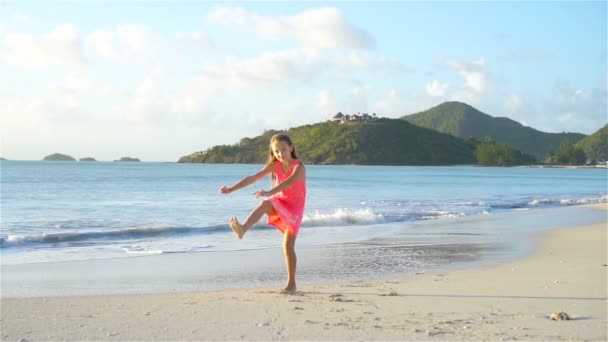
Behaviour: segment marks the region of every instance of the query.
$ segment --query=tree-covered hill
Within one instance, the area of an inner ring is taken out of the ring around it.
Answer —
[[[608,160],[608,123],[606,125],[594,133],[575,144],[575,147],[580,148],[584,151],[587,158],[594,161],[604,161]]]
[[[405,116],[401,118],[418,126],[428,128],[462,138],[472,138],[484,139],[488,138],[508,145],[542,160],[556,151],[562,142],[569,141],[575,143],[586,137],[579,133],[547,133],[528,127],[508,118],[491,116],[481,112],[473,107],[461,102],[445,102],[437,106],[422,112]]]
[[[293,141],[300,158],[307,163],[320,164],[396,165],[439,165],[472,164],[476,162],[471,145],[458,138],[414,125],[399,119],[380,119],[371,121],[350,122],[342,124],[331,121],[291,128],[285,132]],[[253,138],[244,138],[237,144],[215,146],[205,151],[199,152],[180,158],[179,162],[224,163],[264,163],[268,157],[268,144],[272,135],[278,131],[267,131],[263,134]]]

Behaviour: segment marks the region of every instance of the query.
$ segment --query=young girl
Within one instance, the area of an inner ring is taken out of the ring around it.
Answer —
[[[222,194],[228,194],[258,181],[268,174],[272,175],[272,187],[270,191],[258,190],[253,194],[257,197],[270,197],[264,200],[250,213],[245,222],[241,224],[236,217],[231,217],[229,224],[239,240],[266,213],[268,217],[268,223],[274,226],[284,234],[283,246],[288,276],[288,284],[280,293],[287,294],[293,294],[296,290],[296,284],[295,280],[296,266],[295,241],[299,231],[302,219],[306,195],[306,171],[304,166],[297,157],[295,148],[288,135],[279,134],[272,136],[269,147],[269,159],[263,169],[254,175],[246,177],[231,187],[224,186],[219,189]]]

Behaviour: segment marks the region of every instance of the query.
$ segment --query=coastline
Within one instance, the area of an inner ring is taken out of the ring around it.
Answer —
[[[534,210],[516,210],[484,215],[474,215],[403,223],[399,222],[382,224],[382,232],[372,231],[376,227],[367,225],[339,227],[332,231],[308,226],[298,241],[298,283],[303,286],[354,281],[366,281],[472,267],[476,265],[490,265],[514,260],[530,252],[534,246],[532,237],[545,230],[605,222],[605,212],[578,205]],[[259,229],[245,240],[233,244],[230,249],[180,253],[161,253],[136,255],[125,257],[14,263],[15,256],[4,255],[0,266],[2,294],[3,298],[140,294],[153,293],[213,291],[281,287],[285,276],[283,254],[277,234],[273,229]],[[233,234],[225,234],[225,239],[234,239]]]
[[[301,285],[297,296],[284,296],[266,289],[228,290],[205,292],[27,298],[2,298],[2,340],[313,340],[499,340],[503,339],[548,340],[606,340],[607,317],[606,308],[607,295],[606,222],[596,224],[555,229],[534,234],[535,246],[531,253],[512,261],[409,276],[389,277],[380,280],[340,282],[312,285]],[[571,321],[551,321],[547,317],[550,313],[563,311],[572,317]],[[588,206],[606,211],[606,204]]]
[[[571,165],[549,164],[535,164],[533,165],[529,165],[526,167],[533,168],[559,168],[580,169],[604,169],[608,168],[608,165],[604,164],[588,165]]]

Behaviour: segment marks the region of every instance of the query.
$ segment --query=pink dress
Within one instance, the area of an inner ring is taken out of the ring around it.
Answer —
[[[301,179],[297,179],[287,188],[273,195],[268,200],[274,208],[274,212],[268,216],[268,224],[274,226],[283,233],[288,230],[295,236],[297,236],[301,225],[305,203],[306,193],[306,185],[305,181]],[[295,167],[301,162],[297,159],[295,159],[285,174],[284,174],[281,162],[277,161],[274,163],[276,179],[276,184],[280,184],[293,174]]]

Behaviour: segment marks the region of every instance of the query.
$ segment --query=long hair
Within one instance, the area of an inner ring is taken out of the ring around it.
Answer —
[[[298,159],[295,147],[292,142],[290,138],[287,135],[283,134],[276,134],[272,136],[272,137],[269,144],[269,151],[268,164],[274,163],[277,160],[273,152],[273,148],[272,148],[275,143],[282,142],[280,141],[287,143],[290,147],[294,147],[291,153],[291,157],[294,159]]]
[[[273,152],[273,144],[277,143],[281,141],[287,143],[291,147],[293,147],[291,154],[292,159],[298,159],[295,147],[290,139],[287,135],[283,134],[276,134],[272,136],[269,145],[269,155],[267,164],[272,164],[277,160]],[[271,177],[271,182],[272,186],[276,185],[276,176],[273,171]]]

